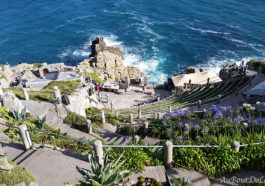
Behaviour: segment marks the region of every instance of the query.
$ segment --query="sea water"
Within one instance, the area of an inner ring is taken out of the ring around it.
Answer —
[[[63,1],[53,0],[22,0],[0,0],[0,64],[6,61],[13,66],[21,61],[30,63],[41,62],[46,62],[50,63],[63,62],[70,65],[74,65],[89,57],[91,41],[98,35],[102,35],[108,45],[120,48],[125,53],[124,64],[137,66],[143,72],[148,75],[150,80],[159,84],[175,73],[185,71],[185,67],[192,66],[201,67],[218,72],[225,63],[247,61],[251,59],[260,60],[265,60],[265,0],[259,0],[248,1],[244,0],[115,0],[67,0]]]

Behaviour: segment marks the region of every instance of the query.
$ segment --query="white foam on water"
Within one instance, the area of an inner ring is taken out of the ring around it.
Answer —
[[[151,47],[154,54],[150,59],[144,59],[145,52],[142,50],[138,48],[132,48],[125,46],[123,42],[118,40],[120,39],[115,35],[111,34],[101,34],[104,38],[104,40],[107,46],[115,47],[120,49],[124,54],[124,58],[123,63],[126,66],[134,66],[138,68],[143,74],[148,76],[149,80],[149,82],[157,84],[162,83],[166,80],[167,80],[167,75],[162,72],[158,69],[159,65],[165,61],[166,60],[160,57],[156,57],[159,55],[156,55],[159,50],[156,46]],[[92,42],[96,37],[98,35],[91,35],[88,41],[86,42],[81,46],[77,48],[70,47],[64,50],[62,53],[58,54],[59,58],[63,59],[67,57],[74,58],[87,58],[90,56],[91,52],[90,45],[91,47]]]
[[[224,65],[231,63],[237,63],[235,64],[240,65],[240,64],[243,60],[245,63],[251,60],[260,60],[264,61],[265,59],[265,57],[258,57],[252,56],[254,57],[244,57],[239,60],[237,59],[221,59],[223,60],[214,57],[209,59],[206,64],[199,64],[195,66],[198,68],[203,68],[207,71],[212,70],[210,71],[214,71],[217,74],[219,74],[220,71]]]
[[[211,30],[198,28],[190,27],[189,26],[186,28],[192,29],[190,30],[198,31],[203,34],[203,33],[207,33],[218,34],[228,35],[231,33],[225,32],[220,32]]]
[[[141,49],[130,48],[125,46],[123,42],[119,41],[118,42],[118,37],[114,35],[103,35],[105,41],[108,47],[109,46],[116,47],[120,49],[120,50],[124,52],[124,59],[123,64],[126,66],[134,66],[138,68],[143,74],[148,76],[149,82],[157,84],[162,83],[167,80],[167,75],[162,72],[158,69],[159,65],[166,59],[160,58],[159,59],[156,55],[151,57],[151,59],[143,60],[143,56],[140,55],[145,53],[140,50]],[[157,48],[153,46],[152,49],[155,55],[158,51],[158,48]]]

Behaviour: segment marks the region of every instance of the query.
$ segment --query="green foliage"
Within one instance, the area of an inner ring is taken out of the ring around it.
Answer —
[[[38,68],[44,66],[44,64],[42,63],[34,63],[33,66],[33,68]]]
[[[61,90],[61,92],[66,92],[71,93],[73,89],[75,89],[79,87],[79,85],[80,81],[79,80],[75,81],[53,81],[42,90],[51,90],[53,91],[55,86],[59,87],[57,88]]]
[[[83,155],[87,155],[91,150],[91,146],[89,145],[84,144],[80,142],[65,138],[66,137],[69,137],[73,139],[77,139],[77,138],[67,135],[67,133],[63,133],[58,130],[53,128],[48,125],[43,125],[43,130],[57,134],[62,135],[60,136],[55,135],[51,134],[48,134],[44,132],[32,130],[38,128],[38,126],[42,127],[42,125],[37,124],[39,123],[38,118],[34,118],[30,120],[25,120],[24,119],[23,124],[27,125],[27,126],[29,130],[32,142],[43,145],[45,144],[49,144],[55,147],[59,147],[63,149],[67,149],[69,151],[78,153]],[[20,133],[18,128],[10,127],[5,131],[6,136],[7,134],[11,140],[16,141],[21,141]],[[16,120],[10,119],[6,124],[18,127],[20,123]],[[45,123],[44,120],[45,117],[39,120],[43,120],[43,124]],[[83,141],[87,142],[87,140],[81,139]],[[61,136],[65,136],[65,137],[61,137]]]
[[[84,77],[85,75],[85,78],[89,77],[90,74],[91,76],[91,78],[96,81],[96,82],[101,84],[105,82],[104,81],[98,77],[99,76],[95,73],[89,73],[85,72]]]
[[[26,111],[26,107],[24,107],[21,112],[17,111],[16,111],[13,109],[11,109],[13,119],[17,120],[20,124],[21,123],[25,120],[29,120],[33,118],[29,116]]]
[[[7,108],[5,107],[0,107],[0,111],[1,115],[0,113],[0,118],[4,119],[8,119],[9,117],[9,113]]]
[[[151,164],[151,159],[146,152],[144,148],[112,148],[109,155],[110,160],[113,161],[123,153],[124,153],[124,156],[121,157],[121,160],[126,160],[124,164],[122,165],[121,169],[126,169],[130,170],[134,172],[140,172],[144,171],[144,167]],[[133,144],[131,141],[129,144]]]
[[[1,75],[0,78],[0,79],[4,79],[7,80],[7,77],[5,75]]]
[[[122,153],[115,161],[110,162],[108,161],[109,153],[109,148],[108,150],[104,156],[104,160],[102,164],[102,166],[99,162],[98,156],[97,158],[94,153],[88,155],[89,162],[91,165],[91,171],[87,169],[78,167],[79,166],[75,166],[76,170],[81,174],[82,174],[84,180],[77,180],[82,184],[80,185],[95,186],[108,186],[115,185],[122,182],[124,178],[130,176],[131,172],[128,170],[124,170],[120,171],[121,166],[126,162],[126,158],[120,162],[121,159],[123,155]]]
[[[0,68],[2,68],[0,70],[5,71],[5,66],[2,64],[0,64]]]
[[[145,178],[141,176],[137,178],[138,180],[138,182],[134,185],[137,186],[148,186],[146,185],[151,186],[162,186],[162,183],[152,178],[145,177]]]
[[[189,176],[184,178],[182,177],[178,178],[170,179],[171,184],[174,186],[193,186],[195,185],[190,182],[190,177]]]
[[[44,129],[46,122],[46,116],[45,116],[42,118],[37,117],[36,124],[39,129]]]
[[[9,172],[4,170],[1,170],[0,168],[0,184],[5,184],[8,186],[12,186],[19,183],[25,182],[26,185],[29,185],[31,181],[32,182],[35,182],[36,180],[34,176],[23,167],[17,165],[10,160],[8,160],[10,164],[14,166],[14,169]]]
[[[84,132],[87,132],[88,130],[87,125],[86,118],[83,117],[75,113],[68,113],[64,120],[64,123],[66,123],[71,125],[75,128]]]

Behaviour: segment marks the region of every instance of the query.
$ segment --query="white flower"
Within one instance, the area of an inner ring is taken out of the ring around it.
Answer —
[[[256,105],[260,105],[260,101],[258,101],[257,100]]]
[[[255,107],[251,107],[251,110],[254,111],[255,111],[256,108]]]
[[[243,106],[243,107],[247,109],[248,107],[250,109],[252,107],[251,104],[244,103]]]

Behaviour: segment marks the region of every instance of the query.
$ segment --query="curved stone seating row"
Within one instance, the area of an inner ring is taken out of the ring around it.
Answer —
[[[229,95],[233,94],[237,92],[249,84],[249,82],[253,79],[249,78],[245,77],[246,78],[241,78],[230,80],[231,81],[222,82],[210,85],[206,85],[192,90],[176,94],[175,95],[163,100],[150,104],[142,106],[141,105],[142,114],[148,114],[156,112],[168,112],[169,110],[170,105],[172,109],[181,108],[187,106],[193,106],[197,105],[198,101],[198,100],[202,100],[202,104],[210,103],[216,101]],[[122,114],[126,115],[130,113],[137,114],[138,110],[137,106],[136,108],[134,108],[123,110],[121,110],[117,111],[121,114]]]

